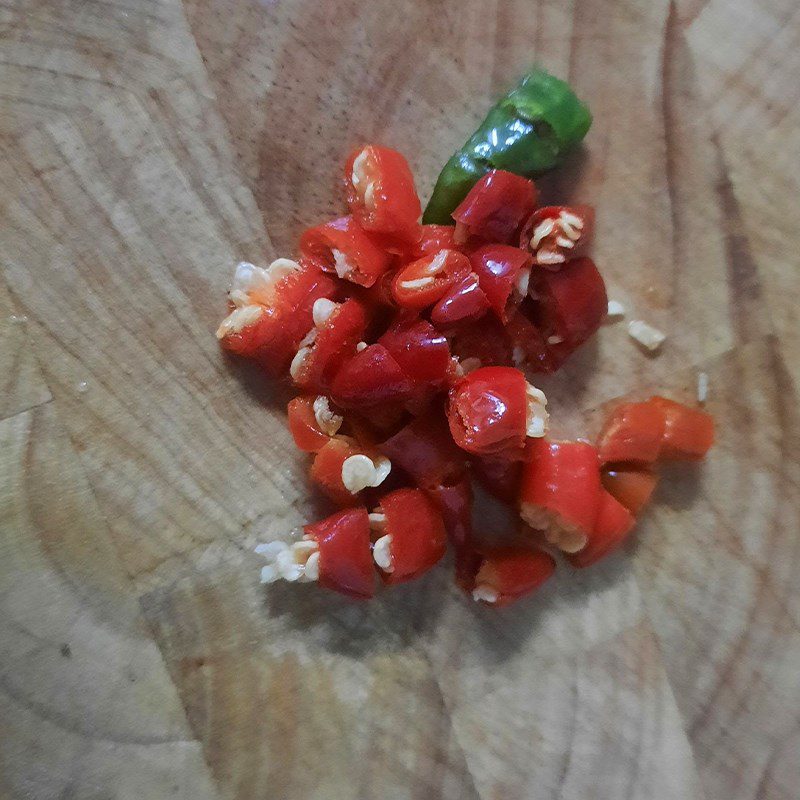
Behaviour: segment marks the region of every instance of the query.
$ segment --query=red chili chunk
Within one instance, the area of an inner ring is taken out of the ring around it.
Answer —
[[[626,403],[616,407],[607,420],[598,440],[598,448],[601,462],[633,462],[646,465],[654,463],[659,458],[665,427],[665,415],[662,409],[652,402]]]
[[[436,506],[423,491],[416,489],[400,489],[383,497],[371,518],[376,537],[374,558],[381,570],[380,574],[385,584],[395,584],[412,580],[428,570],[442,558],[446,550],[447,537],[441,515]]]
[[[625,465],[606,465],[601,473],[602,486],[635,516],[647,505],[658,482],[658,475],[648,470]]]
[[[451,389],[448,411],[450,430],[457,445],[468,452],[476,454],[507,454],[511,457],[520,457],[525,443],[527,423],[527,383],[524,376],[519,370],[509,367],[484,367],[468,374]]]
[[[331,394],[337,403],[347,408],[354,408],[375,406],[383,403],[403,401],[410,397],[413,389],[413,383],[403,370],[398,362],[382,344],[374,344],[355,354],[342,366],[332,384]]]
[[[714,442],[714,419],[706,412],[692,408],[660,396],[655,396],[648,401],[663,413],[665,421],[664,434],[658,460],[680,460],[695,461],[702,460]]]
[[[470,237],[497,243],[507,243],[512,241],[523,222],[531,213],[536,206],[537,192],[532,181],[515,174],[502,170],[491,170],[476,183],[452,215],[456,223],[455,240],[465,241]]]
[[[383,249],[380,244],[361,228],[352,216],[346,216],[309,229],[302,234],[300,241],[301,256],[309,263],[326,272],[333,273],[346,280],[365,287],[371,287],[390,266],[393,257]]]
[[[345,182],[348,204],[353,215],[364,229],[397,237],[402,240],[417,242],[421,235],[419,220],[421,208],[411,171],[405,158],[398,151],[372,144],[355,149],[347,160],[345,168]]]
[[[442,249],[435,253],[424,256],[402,267],[396,274],[392,282],[392,294],[396,303],[405,308],[420,310],[431,306],[441,299],[461,277],[469,273],[470,263],[466,256],[456,250]]]
[[[487,245],[473,252],[470,257],[471,268],[478,277],[481,288],[485,294],[493,311],[503,323],[507,322],[509,314],[521,302],[528,292],[531,263],[530,256],[518,248],[505,245]]]
[[[602,490],[600,494],[596,520],[585,547],[577,553],[567,553],[566,558],[574,567],[583,568],[593,565],[621,546],[627,538],[635,523],[635,519],[631,512],[606,491]]]
[[[556,565],[554,558],[542,550],[511,546],[478,549],[478,558],[472,562],[476,567],[471,586],[467,585],[467,590],[471,592],[473,599],[497,607],[506,606],[533,592],[549,579],[555,571]]]
[[[597,450],[587,442],[574,441],[549,441],[545,439],[531,439],[528,444],[526,461],[523,472],[520,496],[520,513],[525,522],[535,529],[545,530],[547,539],[565,552],[578,552],[585,546],[595,525],[601,490],[599,463]]]
[[[305,527],[303,532],[317,543],[319,551],[319,574],[318,581],[321,586],[358,599],[366,599],[374,596],[375,572],[371,554],[369,521],[366,509],[362,507],[338,512],[317,523]]]
[[[520,247],[531,253],[536,264],[549,268],[557,268],[562,264],[583,255],[592,237],[594,226],[594,210],[589,206],[582,205],[573,207],[565,206],[550,206],[541,208],[535,211],[525,224],[520,235]]]
[[[298,396],[289,402],[287,410],[289,429],[296,445],[301,451],[313,453],[318,452],[331,438],[338,430],[342,422],[342,418],[331,411],[327,398],[323,396]]]

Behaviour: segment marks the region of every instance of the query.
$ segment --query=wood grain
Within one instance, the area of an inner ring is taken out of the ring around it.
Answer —
[[[797,197],[796,8],[786,0],[736,0],[736,15],[722,0],[534,2],[267,2],[207,0],[65,3],[42,1],[0,6],[0,313],[0,795],[15,798],[77,797],[475,800],[626,797],[635,800],[794,800],[800,781],[798,466],[798,364]],[[558,376],[544,382],[559,434],[591,431],[604,404],[627,391],[693,398],[699,369],[711,376],[710,409],[719,422],[719,445],[704,468],[669,473],[632,546],[584,575],[563,570],[538,596],[496,614],[467,603],[452,586],[448,567],[361,606],[307,587],[259,587],[254,542],[281,536],[316,511],[284,427],[285,391],[221,355],[213,338],[233,262],[292,253],[299,228],[339,209],[337,165],[353,144],[373,137],[410,153],[422,193],[492,99],[535,59],[572,81],[596,113],[587,148],[540,184],[546,198],[580,199],[598,206],[596,257],[615,297],[670,337],[658,358],[644,357],[619,326],[609,326]]]

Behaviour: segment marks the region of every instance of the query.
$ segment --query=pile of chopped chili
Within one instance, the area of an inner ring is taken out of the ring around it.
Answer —
[[[657,483],[656,465],[665,460],[700,460],[713,442],[713,422],[706,413],[660,397],[617,407],[596,442],[549,440],[547,398],[528,378],[557,370],[599,327],[609,308],[603,279],[587,251],[595,224],[589,206],[540,206],[532,179],[500,169],[483,170],[451,212],[451,225],[420,224],[421,206],[407,162],[397,151],[369,144],[352,153],[343,172],[349,214],[309,229],[300,238],[298,259],[278,259],[267,268],[238,264],[230,292],[230,312],[216,333],[224,349],[257,362],[273,376],[290,379],[299,393],[288,405],[288,426],[298,448],[311,456],[310,482],[340,510],[304,528],[292,543],[272,542],[256,549],[266,560],[261,580],[311,581],[355,598],[373,597],[377,578],[387,586],[418,578],[453,549],[457,584],[479,602],[501,607],[535,590],[554,572],[559,551],[572,567],[588,567],[618,548],[627,538]],[[519,528],[510,542],[488,542],[473,521],[473,491],[476,485],[516,511]]]

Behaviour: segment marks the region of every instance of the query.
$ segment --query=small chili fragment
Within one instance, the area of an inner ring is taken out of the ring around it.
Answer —
[[[296,385],[306,390],[325,394],[343,363],[356,351],[356,346],[363,338],[367,323],[367,318],[363,307],[356,300],[347,300],[342,305],[322,298],[315,303],[312,314],[314,326],[302,341],[290,365],[290,374]]]
[[[455,221],[455,240],[460,243],[473,239],[497,243],[510,243],[521,226],[531,214],[536,206],[537,194],[533,181],[502,169],[492,170],[478,180],[451,215]]]
[[[635,516],[647,505],[658,482],[658,475],[646,469],[638,469],[622,465],[607,465],[601,472],[602,486]]]
[[[433,254],[422,257],[404,266],[396,273],[392,282],[392,293],[395,300],[401,307],[418,310],[426,308],[437,302],[461,276],[470,272],[469,259],[457,250],[443,249]]]
[[[343,279],[365,287],[371,287],[391,265],[391,256],[365,231],[360,227],[352,216],[346,216],[306,230],[300,238],[300,251],[304,260],[325,272],[334,273]]]
[[[601,490],[595,524],[585,547],[577,553],[567,553],[566,557],[572,566],[578,568],[589,567],[608,555],[622,545],[635,524],[635,519],[630,511],[605,490]]]
[[[288,420],[288,426],[297,448],[305,452],[318,452],[339,430],[343,422],[343,418],[331,410],[328,398],[324,395],[312,396],[299,396],[290,401],[287,408]]]
[[[471,372],[458,382],[450,391],[448,418],[450,430],[457,445],[468,452],[481,455],[503,454],[510,458],[521,458],[526,437],[543,437],[547,426],[546,398],[542,392],[529,384],[519,370],[509,367],[484,367]]]
[[[477,562],[471,587],[467,586],[474,600],[496,607],[506,606],[533,592],[551,577],[555,571],[556,563],[551,555],[541,550],[512,546],[479,549]]]
[[[347,160],[345,171],[345,181],[348,204],[353,215],[364,230],[392,235],[404,240],[416,242],[420,236],[419,218],[421,213],[421,206],[414,184],[414,179],[406,159],[397,151],[377,145],[367,145],[354,151]]]
[[[330,439],[316,454],[310,470],[310,478],[332,501],[341,506],[350,506],[358,503],[357,494],[365,488],[378,486],[385,481],[391,470],[391,462],[383,456],[372,453],[367,454],[356,441],[348,437],[337,436]]]
[[[531,439],[527,448],[527,460],[524,466],[520,494],[520,512],[524,521],[534,529],[544,530],[547,540],[565,552],[578,552],[585,546],[595,524],[601,488],[598,456],[595,448],[588,443],[577,441],[549,441],[545,439]]]
[[[541,330],[531,319],[533,301],[528,297],[510,314],[505,329],[507,335],[512,345],[510,358],[513,364],[518,367],[527,364],[537,373],[552,373],[555,368],[549,346]]]
[[[598,449],[601,463],[616,462],[630,462],[640,464],[652,464],[658,459],[665,430],[665,412],[655,404],[649,401],[638,403],[625,403],[616,407],[608,418],[598,439]]]
[[[553,369],[558,368],[569,355],[597,331],[606,315],[607,307],[607,296],[604,282],[593,261],[585,257],[566,263],[559,271],[541,270],[535,271],[532,276],[532,288],[536,298],[538,313],[536,320],[547,342]]]
[[[562,264],[584,254],[592,236],[594,225],[594,210],[591,206],[581,205],[572,207],[564,206],[549,206],[537,209],[525,223],[520,236],[520,247],[533,255],[534,263],[549,268],[557,268]]]
[[[302,539],[290,545],[284,542],[273,542],[256,547],[256,552],[266,558],[267,564],[262,568],[261,583],[272,583],[281,579],[293,582],[316,582],[321,586],[357,599],[368,599],[374,595],[375,578],[371,550],[369,521],[366,509],[362,507],[338,512],[316,523],[304,526]]]
[[[415,258],[420,258],[427,255],[433,255],[444,249],[451,250],[459,250],[460,246],[455,243],[454,236],[455,228],[451,225],[428,224],[421,226],[421,237],[415,249],[414,254]]]
[[[670,461],[677,460],[698,461],[703,459],[713,444],[715,436],[713,419],[708,413],[656,395],[647,401],[663,413],[665,421],[664,434],[658,459]]]
[[[445,328],[461,323],[472,322],[481,318],[489,309],[490,305],[485,293],[481,288],[478,277],[475,273],[470,272],[457,279],[447,292],[431,311],[431,320],[440,327]]]
[[[451,350],[461,361],[472,360],[477,362],[479,366],[502,366],[512,362],[512,343],[503,325],[492,315],[485,315],[475,322],[457,326],[451,336]],[[432,320],[437,324],[432,314]]]
[[[527,295],[529,286],[531,259],[529,255],[518,248],[500,244],[485,245],[471,254],[470,263],[473,271],[478,277],[481,288],[485,294],[493,311],[504,324],[507,320],[510,313]]]
[[[373,549],[373,558],[380,570],[381,577],[386,584],[394,585],[414,579],[433,567],[443,556],[446,550],[447,537],[441,515],[437,508],[423,491],[416,489],[401,489],[385,495],[369,518],[376,536]]]
[[[373,344],[356,353],[344,364],[335,377],[331,389],[331,393],[336,402],[346,408],[362,408],[387,403],[405,401],[412,395],[413,383],[403,370],[398,362],[382,344]]]
[[[480,456],[476,455],[471,457],[470,461],[473,473],[484,489],[496,498],[509,505],[514,506],[518,499],[523,466],[521,461],[497,456],[488,455]]]

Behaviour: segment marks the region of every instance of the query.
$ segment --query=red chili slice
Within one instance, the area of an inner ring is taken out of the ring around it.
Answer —
[[[375,512],[386,518],[380,527],[374,553],[376,563],[382,568],[380,574],[385,583],[392,585],[412,580],[433,567],[443,556],[446,550],[447,537],[439,510],[423,491],[416,489],[401,489],[384,496]]]
[[[635,516],[647,505],[658,482],[658,475],[648,470],[611,465],[604,468],[601,474],[602,486]]]
[[[448,417],[451,432],[457,445],[468,452],[481,455],[506,454],[510,457],[521,457],[526,437],[527,400],[526,395],[527,384],[524,376],[519,370],[509,367],[484,367],[469,373],[450,390]]]
[[[451,250],[460,250],[459,245],[456,244],[454,238],[454,227],[450,225],[426,224],[421,226],[421,237],[416,247],[414,254],[417,259],[427,255],[433,255],[444,249]]]
[[[314,453],[319,451],[337,431],[342,419],[331,413],[327,400],[324,396],[299,396],[290,401],[287,408],[288,420],[288,426],[296,445],[301,451]],[[320,415],[327,420],[327,426],[331,432],[325,432],[318,419]],[[319,415],[315,410],[315,404],[320,410]]]
[[[330,315],[320,327],[314,328],[307,345],[302,345],[292,362],[290,371],[295,384],[305,390],[324,394],[329,388],[334,377],[348,358],[355,353],[356,346],[362,339],[366,330],[367,320],[364,308],[356,300],[347,300],[333,310]]]
[[[583,255],[592,237],[594,226],[594,211],[592,207],[584,205],[574,206],[550,206],[541,208],[535,211],[523,226],[520,236],[520,247],[532,254],[534,263],[550,268],[557,268],[563,263]]]
[[[480,285],[478,277],[475,273],[469,273],[455,281],[445,294],[431,311],[431,320],[440,327],[445,328],[461,323],[473,322],[483,317],[490,307],[489,301]]]
[[[642,464],[652,464],[658,459],[665,433],[665,413],[658,405],[649,401],[640,403],[625,403],[616,407],[607,420],[599,437],[598,448],[601,462],[630,462]]]
[[[487,298],[494,313],[505,323],[511,310],[527,295],[531,264],[531,256],[518,248],[499,244],[491,244],[480,248],[471,254],[470,261],[473,271],[478,277],[481,287]]]
[[[527,524],[538,530],[545,530],[548,540],[566,552],[577,552],[584,547],[595,525],[601,488],[598,456],[595,448],[587,442],[551,441],[544,439],[532,439],[528,441],[527,460],[524,466],[520,494],[520,514]]]
[[[310,469],[310,478],[326,496],[339,506],[350,506],[358,504],[359,500],[357,496],[349,491],[345,486],[342,479],[342,467],[346,459],[355,455],[363,454],[363,450],[356,441],[348,437],[338,436],[330,439],[316,454]]]
[[[392,292],[395,302],[402,307],[417,310],[425,309],[437,302],[461,276],[468,273],[470,269],[468,258],[458,251],[445,249],[418,259],[404,266],[396,273],[392,282]]]
[[[391,265],[392,257],[365,231],[360,227],[352,216],[346,216],[309,229],[303,233],[300,239],[300,251],[305,261],[328,273],[336,273],[339,277],[359,285],[367,287],[372,286]]]
[[[715,435],[713,418],[705,412],[656,395],[647,401],[663,413],[665,419],[664,436],[659,453],[659,460],[680,460],[695,461],[702,460],[713,444]]]
[[[536,206],[537,192],[533,182],[518,175],[502,170],[491,170],[476,183],[452,215],[456,222],[456,239],[474,237],[486,241],[506,243],[512,241],[523,222],[527,219]]]
[[[567,559],[573,567],[583,568],[593,565],[622,545],[635,524],[635,519],[631,513],[607,491],[601,490],[596,521],[585,548],[576,553],[566,554]]]
[[[357,599],[368,599],[374,595],[375,575],[371,549],[369,520],[366,509],[362,507],[338,512],[317,523],[305,527],[303,532],[317,543],[319,552],[319,573],[318,582],[321,586]]]
[[[405,374],[413,382],[415,394],[434,392],[445,388],[448,382],[451,358],[449,345],[446,338],[441,334],[427,321],[412,317],[400,315],[379,339],[378,343],[384,346],[397,362]]]
[[[340,369],[332,383],[331,394],[338,404],[346,408],[361,408],[387,403],[404,401],[411,396],[413,389],[413,382],[405,373],[397,361],[382,344],[373,344],[352,356]]]
[[[397,151],[377,145],[366,145],[355,150],[346,161],[345,180],[348,204],[353,215],[364,229],[394,236],[407,241],[418,241],[421,232],[419,222],[421,206],[414,184],[414,179],[406,159]]]
[[[606,315],[608,306],[605,284],[593,261],[588,258],[579,258],[566,264],[557,272],[546,270],[535,270],[532,276],[538,309],[537,321],[546,338],[552,364],[555,369],[562,364],[569,355],[596,332]]]
[[[464,453],[454,444],[446,423],[442,417],[432,415],[416,418],[393,436],[379,445],[379,449],[397,466],[407,473],[417,487],[427,489],[458,482],[466,474],[466,463]]]
[[[533,592],[551,577],[555,571],[556,563],[552,556],[544,551],[514,546],[500,546],[489,548],[480,548],[475,563],[476,569],[470,585],[466,585],[474,599],[496,607],[506,606]]]

